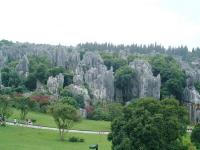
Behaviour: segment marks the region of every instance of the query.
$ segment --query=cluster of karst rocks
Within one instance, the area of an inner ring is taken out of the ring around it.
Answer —
[[[0,52],[0,68],[4,67],[8,58],[10,59],[19,60],[19,62],[16,69],[20,75],[28,76],[29,72],[29,63],[28,56],[46,56],[50,61],[52,66],[57,66],[66,68],[72,70],[74,74],[73,80],[73,84],[68,87],[72,93],[84,96],[85,103],[97,101],[107,101],[111,102],[120,100],[122,96],[122,91],[116,88],[114,84],[114,73],[112,67],[109,69],[105,66],[103,60],[98,52],[94,52],[81,50],[75,50],[77,49],[61,46],[53,46],[41,44],[42,45],[17,43],[11,46],[1,47]],[[130,67],[135,70],[136,76],[129,82],[133,82],[133,85],[130,90],[133,98],[151,97],[160,98],[161,79],[160,75],[155,76],[153,75],[151,65],[147,61],[143,60],[136,60],[129,63]],[[188,63],[178,60],[185,71],[187,76],[187,85],[183,93],[184,93],[183,98],[189,108],[192,121],[195,121],[200,115],[200,110],[199,106],[200,102],[200,95],[195,88],[194,84],[196,81],[200,81],[200,70],[190,66]],[[47,88],[50,94],[58,97],[59,93],[59,88],[63,87],[64,80],[64,76],[60,73],[55,77],[49,76],[47,83]],[[37,85],[37,89],[43,89],[43,84],[42,86],[38,81]],[[126,59],[127,53],[121,53],[122,58]],[[1,79],[0,82],[1,85]]]
[[[114,73],[112,67],[108,70],[104,64],[103,60],[98,52],[93,52],[89,51],[85,51],[81,59],[80,52],[73,50],[67,50],[67,48],[63,46],[50,47],[47,45],[37,45],[29,44],[25,46],[18,44],[17,46],[7,47],[2,48],[0,55],[0,64],[2,68],[5,63],[7,58],[17,59],[19,62],[16,69],[20,75],[28,76],[29,70],[29,63],[28,56],[32,55],[37,56],[47,56],[53,66],[57,66],[66,68],[72,70],[74,74],[73,83],[69,87],[72,93],[76,94],[80,94],[84,96],[85,101],[99,101],[97,100],[106,101],[114,101],[122,97],[120,89],[115,89],[114,84]],[[130,63],[130,67],[134,69],[137,73],[137,77],[133,80],[136,80],[134,85],[131,90],[133,95],[133,97],[137,98],[149,96],[152,96],[159,100],[160,96],[160,84],[161,86],[160,76],[154,77],[151,68],[150,64],[146,61],[142,60],[138,60]],[[53,95],[58,96],[59,92],[58,91],[59,87],[63,87],[64,79],[64,75],[60,74],[55,77],[50,76],[48,79],[47,84],[48,91]],[[43,88],[40,82],[37,82],[37,89],[43,89]]]

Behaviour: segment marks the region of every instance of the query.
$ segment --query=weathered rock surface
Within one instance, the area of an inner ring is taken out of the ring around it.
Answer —
[[[62,73],[60,73],[57,75],[56,76],[58,84],[59,87],[62,88],[63,88],[64,80],[64,75]]]
[[[62,89],[64,81],[64,75],[63,77],[62,73],[61,73],[55,77],[51,76],[48,78],[47,85],[48,90],[52,95],[57,96],[58,96],[59,88],[60,86]]]
[[[128,65],[136,71],[136,80],[138,81],[138,85],[135,84],[133,88],[135,92],[138,91],[138,96],[139,98],[146,97],[153,97],[157,99],[160,99],[160,95],[161,79],[159,74],[157,77],[153,76],[151,65],[146,61],[142,60],[136,60],[132,62]]]
[[[0,88],[1,90],[2,83],[1,72],[0,73]]]
[[[76,68],[80,62],[80,53],[76,51],[71,52],[67,53],[66,58],[66,63],[65,64],[67,69],[69,69],[75,71]]]
[[[17,72],[21,75],[25,75],[27,77],[29,73],[29,61],[26,55],[25,55],[20,59],[19,63],[16,67]]]
[[[83,86],[72,84],[70,85],[69,86],[69,90],[75,95],[82,95],[84,98],[85,103],[88,103],[86,102],[90,101],[90,97],[87,89]]]
[[[48,91],[53,95],[58,95],[58,88],[59,86],[57,78],[55,77],[50,76],[48,79],[47,83]]]
[[[61,67],[65,67],[66,55],[65,49],[59,46],[56,48],[56,53],[55,58],[56,62],[55,60],[56,66]]]
[[[3,55],[2,51],[0,51],[0,69],[6,66],[5,65],[5,64],[7,60],[7,57]]]
[[[91,67],[95,68],[99,68],[100,67],[99,65],[103,64],[103,60],[100,55],[100,54],[96,52],[91,52],[89,51],[85,53],[81,62],[84,67],[87,67],[84,69],[93,68]]]
[[[200,110],[199,106],[200,102],[200,95],[198,91],[197,91],[195,87],[195,83],[198,81],[200,81],[200,70],[198,68],[194,67],[192,67],[187,63],[181,60],[179,60],[179,62],[182,68],[185,72],[187,77],[186,84],[186,86],[183,92],[183,100],[186,105],[187,106],[189,111],[190,121],[193,123],[200,122]]]
[[[98,53],[92,52],[86,52],[82,60],[77,67],[75,71],[75,75],[73,81],[74,79],[74,84],[81,86],[82,85],[86,86],[87,90],[88,90],[92,93],[90,93],[94,98],[96,100],[105,100],[112,101],[114,98],[114,79],[113,70],[107,70],[106,66],[103,63],[103,61],[101,57]]]
[[[36,91],[43,92],[43,93],[46,92],[43,84],[38,80],[37,79],[36,86]]]

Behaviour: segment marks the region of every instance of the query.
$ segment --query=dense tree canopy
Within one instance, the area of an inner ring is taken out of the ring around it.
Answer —
[[[184,148],[180,140],[186,131],[187,121],[187,113],[185,108],[179,105],[178,101],[174,99],[167,99],[160,101],[158,101],[152,98],[145,98],[137,101],[131,104],[124,108],[122,116],[114,120],[112,123],[111,129],[112,131],[108,138],[112,140],[112,150],[136,150],[140,149],[145,150],[179,150]]]
[[[123,102],[125,102],[129,100],[131,100],[131,93],[132,83],[133,85],[132,81],[135,75],[135,73],[133,69],[126,65],[127,66],[124,66],[118,69],[115,74],[115,82],[114,82],[116,87],[121,90],[122,90]]]
[[[160,74],[161,76],[161,98],[169,97],[173,96],[179,100],[183,99],[182,98],[182,94],[183,90],[186,85],[186,77],[185,73],[181,70],[181,68],[176,61],[172,57],[160,56],[155,56],[157,57],[153,57],[150,62],[152,66],[152,70],[154,74],[155,75]]]
[[[197,148],[200,148],[200,126],[198,123],[194,128],[191,135],[191,141],[195,144]]]
[[[116,56],[114,52],[114,54],[106,53],[101,53],[101,57],[103,58],[104,62],[104,63],[107,67],[109,70],[112,66],[113,68],[113,70],[114,72],[121,67],[125,65],[127,65],[127,61],[126,60],[121,58],[117,55]]]

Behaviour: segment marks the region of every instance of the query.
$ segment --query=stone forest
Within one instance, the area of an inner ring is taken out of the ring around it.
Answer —
[[[131,130],[128,125],[121,129],[119,123],[120,119],[115,121],[115,117],[121,117],[121,121],[124,120],[121,124],[131,122],[124,117],[133,114],[131,115],[143,114],[147,105],[152,108],[155,105],[151,113],[156,112],[167,116],[167,105],[165,109],[163,106],[170,102],[164,101],[167,99],[176,99],[172,103],[180,105],[186,109],[188,120],[187,126],[192,126],[200,122],[200,48],[195,48],[190,52],[186,46],[164,48],[163,46],[156,43],[148,45],[139,45],[135,44],[129,45],[115,45],[108,43],[101,44],[95,43],[86,43],[75,46],[52,45],[44,44],[24,43],[2,40],[0,43],[0,87],[1,99],[10,98],[20,102],[10,104],[13,110],[12,115],[6,112],[5,117],[1,111],[1,118],[7,117],[7,122],[11,122],[17,118],[15,114],[17,110],[21,110],[21,119],[16,120],[34,119],[26,116],[28,113],[28,107],[30,112],[35,112],[47,114],[52,114],[58,128],[62,129],[59,123],[59,115],[64,116],[68,111],[73,112],[74,110],[71,105],[80,111],[81,118],[96,120],[112,121],[111,129],[113,133],[108,135],[108,139],[112,140],[112,150],[129,150],[142,149],[146,150],[164,149],[169,150],[174,148],[167,146],[161,142],[155,147],[147,148],[144,143],[139,147],[130,141],[132,135],[126,134],[130,139],[125,138],[119,139],[125,136],[126,131],[120,132],[124,129]],[[65,103],[69,104],[65,113],[60,110]],[[172,146],[178,138],[171,137],[170,141]],[[158,115],[154,121],[162,126]],[[50,106],[58,101],[63,101],[61,105],[55,104],[55,107]],[[150,99],[151,104],[146,104],[144,99]],[[31,104],[21,105],[26,103],[26,99],[32,102]],[[128,106],[135,108],[134,112],[129,110]],[[65,138],[60,130],[61,139]],[[144,121],[153,121],[147,117]],[[127,111],[120,110],[127,106]],[[70,129],[71,124],[63,129]],[[142,100],[136,106],[135,102]],[[134,116],[131,124],[134,126]],[[71,118],[76,123],[77,118]],[[139,122],[136,124],[139,130]],[[168,111],[173,111],[169,107]],[[178,129],[182,126],[177,125]],[[115,146],[121,142],[121,145]],[[30,123],[34,124],[34,120]],[[166,131],[162,136],[167,133]],[[83,141],[83,139],[77,139]]]

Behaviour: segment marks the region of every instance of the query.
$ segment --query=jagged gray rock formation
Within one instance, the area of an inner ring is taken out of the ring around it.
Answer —
[[[62,73],[58,73],[60,74],[55,76],[57,77],[50,76],[47,81],[47,87],[49,92],[53,95],[58,97],[59,93],[57,92],[59,92],[59,88],[62,88],[64,83],[64,75],[63,77]]]
[[[90,101],[90,97],[87,89],[83,86],[79,85],[78,85],[73,84],[69,85],[69,90],[73,93],[71,94],[78,95],[82,95],[84,98],[85,103],[88,103],[86,102]]]
[[[188,108],[189,112],[190,121],[194,123],[200,122],[200,115],[199,113],[200,109],[199,104],[200,106],[200,95],[198,91],[196,90],[194,86],[190,86],[190,87],[187,86],[184,90],[183,95],[183,99],[185,103]]]
[[[66,63],[65,64],[67,69],[71,69],[69,70],[75,71],[76,68],[80,62],[80,53],[76,51],[71,52],[67,53],[66,59]]]
[[[38,80],[36,82],[36,91],[45,93],[46,92],[43,84]]]
[[[26,55],[25,55],[20,59],[19,63],[16,67],[17,72],[21,75],[25,75],[27,77],[29,73],[29,61]]]
[[[200,95],[198,91],[197,91],[195,87],[195,83],[198,81],[200,81],[200,70],[197,68],[193,66],[193,67],[187,63],[183,61],[181,60],[183,59],[178,59],[179,64],[180,62],[181,67],[185,72],[187,77],[186,84],[186,86],[183,92],[183,100],[186,105],[188,108],[190,121],[193,123],[200,122],[200,106],[199,108],[200,100]]]
[[[80,63],[75,70],[74,74],[75,72],[75,74],[73,78],[73,83],[76,85],[83,85],[84,83],[84,72],[82,67]]]
[[[57,75],[56,76],[58,84],[59,87],[62,88],[63,88],[64,80],[64,75],[62,73],[60,73]]]
[[[57,78],[55,77],[50,76],[48,79],[47,84],[48,91],[53,95],[57,96],[58,94],[58,88],[59,86]]]
[[[91,95],[93,96],[95,100],[103,100],[112,101],[114,98],[114,79],[113,70],[107,70],[106,66],[103,63],[103,61],[101,57],[98,53],[94,52],[86,52],[82,60],[77,67],[75,71],[75,75],[73,80],[75,85],[83,86],[83,85],[87,87],[87,90],[89,90]]]
[[[86,72],[85,75],[85,81],[87,84],[89,89],[91,89],[92,94],[96,99],[103,100],[108,100],[112,101],[113,100],[114,92],[114,81],[113,70],[107,70],[106,67],[107,66],[101,65],[97,68],[93,68],[93,67]]]
[[[91,52],[89,51],[85,53],[81,62],[82,64],[82,66],[87,67],[84,69],[88,69],[93,67],[94,68],[98,68],[100,64],[101,65],[103,64],[103,60],[100,55],[100,54],[96,52]]]
[[[153,75],[151,66],[147,61],[141,60],[136,60],[132,62],[128,65],[136,71],[136,80],[138,81],[138,85],[134,85],[133,89],[134,89],[133,91],[137,92],[138,90],[138,96],[139,98],[146,97],[153,97],[157,99],[160,99],[160,95],[161,79],[159,74],[157,77],[154,77]],[[135,87],[136,86],[138,87]]]
[[[56,60],[56,66],[61,67],[65,67],[66,55],[65,50],[59,46],[58,47],[56,50],[56,56],[55,54]]]
[[[0,69],[6,66],[5,65],[5,64],[7,60],[7,57],[3,55],[3,53],[4,52],[0,51]]]
[[[3,85],[2,84],[1,71],[0,72],[0,89],[1,89]]]
[[[68,51],[65,47],[59,46],[57,46],[53,52],[54,53],[49,54],[48,59],[49,57],[49,61],[50,59],[54,67],[55,66],[61,67],[69,69],[73,71],[75,71],[76,68],[80,61],[80,53],[75,50],[76,51]]]

